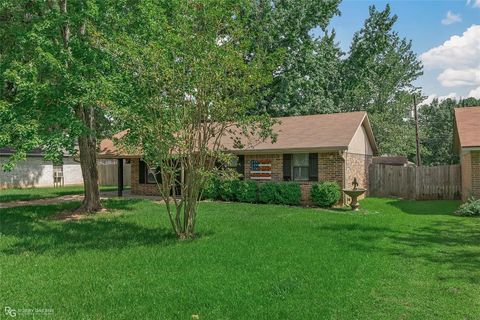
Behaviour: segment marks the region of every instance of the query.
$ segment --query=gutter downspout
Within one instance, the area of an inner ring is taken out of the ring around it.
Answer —
[[[341,187],[342,189],[346,188],[346,168],[347,156],[347,152],[345,152],[341,150],[338,151],[338,152],[343,161],[343,184]],[[346,197],[343,193],[343,190],[342,192],[342,199],[343,205],[346,205],[347,203]]]

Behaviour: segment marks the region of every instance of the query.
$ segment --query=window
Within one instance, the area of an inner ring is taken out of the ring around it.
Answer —
[[[54,186],[63,186],[64,182],[63,169],[63,165],[53,165],[53,178]]]
[[[148,169],[147,165],[146,167],[147,171],[147,183],[152,184],[156,183],[155,176],[155,170],[151,169]]]
[[[142,184],[155,184],[156,182],[155,178],[156,170],[153,169],[149,169],[146,163],[142,160],[140,160],[139,163],[139,183]]]
[[[307,153],[304,153],[300,154],[293,154],[292,160],[292,172],[293,180],[298,181],[308,181],[309,179],[309,154]]]
[[[228,162],[224,163],[218,162],[216,163],[216,167],[223,170],[224,169],[228,169],[239,174],[239,179],[242,180],[244,179],[245,169],[245,156],[243,155],[233,155],[229,160]]]
[[[239,160],[237,156],[233,156],[229,162],[227,166],[229,168],[236,170],[236,169],[238,165],[238,160]]]

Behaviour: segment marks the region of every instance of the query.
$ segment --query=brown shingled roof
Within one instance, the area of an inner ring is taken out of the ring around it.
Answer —
[[[269,139],[262,142],[250,142],[244,151],[233,148],[233,141],[230,137],[226,136],[222,139],[222,144],[225,149],[233,151],[244,152],[272,152],[286,150],[292,151],[297,150],[346,150],[354,136],[358,128],[363,124],[365,127],[373,149],[376,154],[377,148],[366,112],[352,112],[348,113],[341,113],[286,117],[276,118],[280,123],[273,125],[273,131],[278,134],[276,143],[272,143]],[[101,142],[99,157],[117,157],[122,153],[116,150],[113,142],[107,139]],[[127,132],[123,131],[115,138],[119,138]]]
[[[133,155],[129,155],[123,150],[122,149],[118,150],[114,143],[115,142],[111,139],[103,139],[100,143],[99,149],[98,152],[98,157],[101,158],[116,158],[121,156],[124,157],[135,156]],[[116,139],[120,139],[128,133],[128,130],[123,130],[113,136],[114,140]]]
[[[246,149],[245,151],[266,151],[289,150],[303,150],[316,149],[343,150],[347,149],[359,126],[366,121],[367,133],[371,134],[370,139],[373,147],[376,152],[375,144],[366,112],[351,112],[347,113],[324,114],[276,118],[280,123],[273,125],[273,131],[278,134],[276,143],[272,144],[270,140],[254,144],[254,146]],[[230,150],[234,150],[232,140],[226,137],[222,142],[226,149]]]
[[[455,108],[455,114],[456,126],[459,140],[460,144],[460,147],[464,148],[473,147],[480,147],[480,107],[466,107],[464,108]]]

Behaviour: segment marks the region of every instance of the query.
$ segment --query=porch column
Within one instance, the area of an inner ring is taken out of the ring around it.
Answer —
[[[122,197],[123,189],[123,158],[119,158],[118,160],[117,158],[118,164],[118,180],[117,178],[118,184],[118,196],[121,197]]]

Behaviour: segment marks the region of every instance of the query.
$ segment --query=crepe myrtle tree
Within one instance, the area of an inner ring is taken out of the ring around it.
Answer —
[[[276,140],[271,128],[273,120],[265,115],[248,115],[247,111],[253,106],[260,93],[260,88],[272,80],[273,64],[269,62],[279,56],[264,55],[259,51],[249,54],[252,45],[244,19],[249,8],[249,1],[203,0],[199,1],[173,1],[165,13],[169,18],[158,38],[124,61],[131,67],[129,76],[135,85],[126,95],[132,101],[128,108],[120,110],[118,118],[124,119],[124,125],[130,130],[120,143],[126,148],[142,154],[142,158],[155,177],[157,187],[166,205],[168,216],[173,230],[179,238],[190,238],[194,236],[199,200],[209,178],[218,174],[226,174],[226,171],[216,169],[216,164],[228,162],[230,156],[225,151],[222,138],[229,137],[229,143],[239,149],[249,144],[268,139]]]

